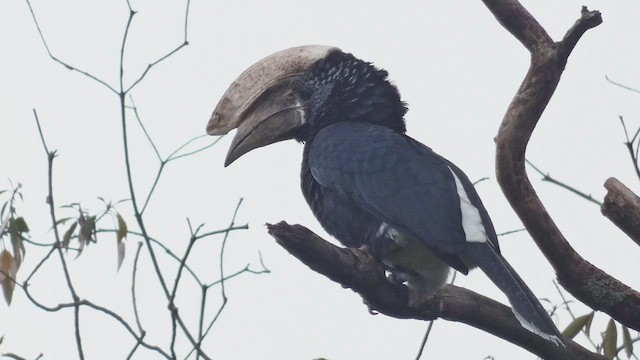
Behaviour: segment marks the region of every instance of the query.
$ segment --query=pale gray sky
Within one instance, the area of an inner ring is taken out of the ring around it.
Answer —
[[[528,52],[498,24],[480,1],[400,2],[200,1],[192,1],[189,28],[190,45],[154,69],[132,93],[143,120],[165,156],[189,138],[203,133],[209,115],[229,83],[248,66],[272,52],[300,44],[331,44],[388,70],[410,109],[407,118],[409,133],[458,165],[473,179],[491,177],[477,187],[499,232],[521,227],[502,195],[493,176],[494,138],[499,122],[528,67]],[[237,222],[251,224],[248,231],[234,233],[229,240],[224,266],[229,273],[250,262],[257,267],[259,250],[272,273],[260,276],[246,275],[228,283],[229,305],[204,346],[218,359],[413,359],[427,323],[369,315],[359,296],[314,273],[284,251],[267,235],[263,223],[282,220],[303,224],[325,236],[300,194],[298,174],[302,146],[291,141],[250,153],[226,169],[222,167],[230,136],[207,152],[169,165],[145,216],[152,234],[181,253],[189,238],[185,217],[212,230],[227,226],[238,198],[245,197]],[[9,187],[7,179],[22,183],[25,200],[19,209],[28,219],[34,241],[52,241],[46,204],[46,162],[31,110],[37,108],[49,146],[60,151],[54,167],[57,205],[80,201],[87,209],[100,210],[99,196],[116,201],[129,196],[125,182],[117,98],[102,86],[51,61],[45,53],[25,1],[4,1],[0,6],[0,26],[4,47],[0,77],[0,189]],[[604,76],[640,88],[638,2],[572,1],[523,2],[556,40],[578,19],[581,4],[603,12],[604,23],[584,36],[569,60],[564,76],[532,139],[527,158],[551,174],[601,199],[604,179],[614,175],[636,191],[640,189],[622,144],[623,136],[617,115],[624,115],[632,129],[640,124],[637,95],[607,83]],[[33,0],[33,6],[54,55],[117,86],[119,49],[128,13],[125,1]],[[640,288],[636,262],[638,249],[591,204],[532,175],[539,194],[567,238],[585,258],[635,288]],[[52,314],[35,309],[17,289],[11,309],[0,303],[0,333],[6,336],[0,352],[11,351],[32,358],[42,351],[48,360],[76,357],[71,311]],[[131,28],[125,66],[125,82],[133,81],[148,64],[181,42],[185,1],[132,1],[136,14]],[[132,321],[129,296],[130,274],[137,238],[129,238],[124,266],[117,274],[114,237],[107,235],[70,265],[81,295],[119,312]],[[423,359],[536,358],[517,347],[465,325],[438,320],[435,325]],[[559,303],[551,269],[525,232],[501,238],[502,251],[538,296]],[[100,313],[82,311],[82,328],[87,358],[124,358],[134,342],[127,333]],[[140,273],[142,316],[150,342],[165,344],[171,324],[146,256]],[[131,117],[132,156],[137,189],[142,195],[148,190],[158,165],[146,141]],[[32,282],[33,294],[49,305],[70,301],[57,262],[51,261]],[[219,238],[205,239],[193,257],[193,266],[213,279],[217,278]],[[504,296],[479,272],[457,277],[457,283],[504,302]],[[194,321],[198,290],[187,280],[179,304],[186,321]],[[20,280],[42,255],[30,246]],[[592,333],[596,339],[608,318],[598,314]],[[135,229],[131,212],[124,203],[119,209]],[[561,310],[560,327],[568,325],[569,317]],[[572,308],[580,315],[588,310],[577,303]],[[154,358],[153,354],[140,352],[138,359]],[[213,310],[220,295],[211,293]],[[72,215],[60,210],[59,217]]]

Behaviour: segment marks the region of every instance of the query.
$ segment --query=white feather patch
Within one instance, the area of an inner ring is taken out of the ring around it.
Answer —
[[[481,217],[477,208],[471,203],[467,194],[461,182],[451,168],[449,168],[455,180],[457,192],[459,197],[462,219],[462,225],[468,242],[487,242],[487,237]]]
[[[512,307],[512,311],[516,318],[520,323],[522,327],[531,332],[547,340],[553,342],[557,346],[561,346],[565,347],[562,341],[555,335],[550,334],[543,332],[537,327],[533,324],[524,319],[515,309],[516,308]]]

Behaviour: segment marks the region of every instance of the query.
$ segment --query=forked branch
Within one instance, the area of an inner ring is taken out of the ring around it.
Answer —
[[[594,309],[605,312],[621,323],[633,329],[640,330],[640,294],[582,258],[571,246],[562,234],[538,197],[529,180],[525,168],[525,152],[530,136],[555,90],[566,64],[568,56],[584,33],[602,22],[600,13],[582,8],[581,16],[569,30],[561,42],[553,42],[541,26],[517,1],[509,0],[492,1],[483,0],[504,27],[518,38],[531,53],[531,64],[528,72],[505,115],[496,138],[496,167],[497,179],[506,197],[536,243],[555,270],[560,284],[577,299]]]

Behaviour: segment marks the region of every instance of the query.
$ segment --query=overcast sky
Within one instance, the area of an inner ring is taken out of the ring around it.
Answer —
[[[156,67],[131,93],[146,126],[164,156],[192,137],[201,134],[217,101],[234,78],[255,61],[278,50],[302,44],[331,44],[388,70],[410,110],[406,116],[409,134],[460,166],[472,180],[489,177],[477,187],[499,233],[522,227],[495,183],[493,139],[501,119],[528,66],[528,53],[494,18],[480,1],[403,2],[198,1],[191,3],[188,38],[190,45]],[[245,198],[236,222],[249,224],[250,229],[230,236],[225,259],[225,270],[232,273],[249,263],[259,269],[259,251],[272,273],[260,276],[244,275],[228,283],[229,304],[204,346],[217,359],[414,359],[427,323],[370,315],[358,295],[309,270],[275,243],[262,224],[281,220],[303,224],[329,239],[309,211],[300,193],[298,175],[302,147],[294,142],[280,143],[248,154],[228,168],[222,166],[231,137],[226,137],[209,151],[169,164],[145,215],[150,233],[181,254],[189,239],[186,218],[211,230],[227,227],[238,199]],[[31,111],[37,109],[49,147],[60,151],[55,163],[55,198],[58,205],[79,202],[92,211],[101,210],[97,195],[115,201],[129,197],[124,170],[118,98],[101,85],[52,61],[46,54],[25,1],[12,0],[0,3],[0,31],[3,41],[0,104],[0,189],[10,188],[8,179],[23,185],[24,200],[17,209],[27,218],[34,241],[52,242],[46,197],[46,160]],[[623,145],[623,135],[617,116],[623,114],[631,130],[640,125],[638,95],[609,84],[604,76],[640,88],[638,5],[635,1],[525,1],[523,2],[555,40],[560,38],[579,16],[581,4],[601,11],[605,22],[585,35],[571,55],[565,73],[531,141],[527,158],[552,175],[602,199],[606,177],[616,176],[637,192],[639,187]],[[128,14],[126,1],[34,0],[32,4],[53,55],[118,87],[119,50]],[[638,249],[600,213],[598,207],[548,183],[543,183],[532,173],[538,193],[568,240],[586,259],[635,288],[640,288],[637,265]],[[18,289],[11,307],[0,303],[0,333],[6,336],[0,352],[12,351],[32,359],[42,351],[47,359],[76,358],[71,310],[53,314],[37,310]],[[130,84],[152,62],[182,42],[185,1],[131,1],[136,14],[126,49],[124,82]],[[129,294],[133,255],[139,238],[129,237],[124,267],[116,273],[115,239],[107,233],[70,266],[81,296],[116,310],[133,323]],[[536,358],[517,347],[465,325],[440,320],[436,322],[423,359]],[[501,238],[503,253],[538,296],[556,304],[562,301],[552,283],[553,271],[525,232]],[[82,310],[82,330],[87,358],[125,358],[134,341],[123,329],[101,314]],[[140,271],[141,316],[150,342],[166,345],[170,323],[165,301],[159,292],[145,252]],[[132,162],[136,189],[140,196],[147,194],[159,165],[147,141],[129,112]],[[52,260],[31,283],[32,293],[48,305],[71,301],[57,262]],[[220,238],[207,238],[197,247],[192,265],[210,281],[218,277]],[[457,278],[456,283],[505,303],[505,297],[479,272]],[[193,325],[199,298],[194,282],[185,281],[179,299],[180,313]],[[31,246],[18,279],[22,280],[43,254]],[[128,203],[118,206],[132,230],[136,228]],[[597,340],[608,318],[600,314],[591,334]],[[215,311],[220,298],[216,288],[210,295],[210,310]],[[570,322],[566,311],[560,311],[560,329]],[[571,309],[580,316],[587,308],[574,302]],[[162,257],[165,270],[174,269],[176,264]],[[152,353],[140,351],[138,359],[155,358]],[[73,216],[69,210],[60,210],[58,217]]]

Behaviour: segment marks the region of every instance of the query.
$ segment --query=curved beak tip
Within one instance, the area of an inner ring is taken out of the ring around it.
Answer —
[[[244,154],[256,148],[280,141],[292,138],[292,130],[301,125],[301,106],[297,99],[290,97],[290,87],[294,79],[302,75],[310,65],[334,51],[339,51],[338,48],[321,45],[307,45],[287,49],[277,52],[257,62],[242,73],[229,87],[217,105],[206,126],[206,134],[215,136],[227,134],[232,129],[238,129],[224,162],[225,168]]]
[[[219,112],[215,111],[214,112],[207,123],[206,128],[206,134],[213,136],[223,135],[227,133],[231,129],[225,127],[224,124],[221,124],[221,116]]]

